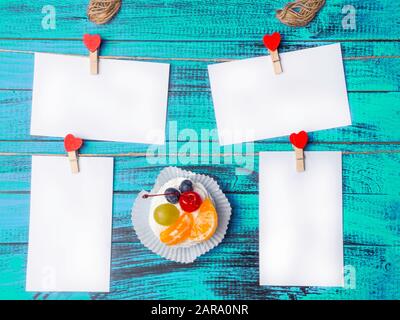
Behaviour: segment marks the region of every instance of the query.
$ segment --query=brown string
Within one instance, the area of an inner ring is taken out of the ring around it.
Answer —
[[[283,23],[289,26],[295,27],[298,26],[305,26],[312,21],[315,16],[325,3],[325,0],[297,0],[294,2],[289,3],[281,10],[276,10],[276,17]]]
[[[116,13],[117,13],[121,6],[121,0],[90,0],[90,2],[87,10],[87,14],[90,21],[97,24],[104,24],[114,17]]]

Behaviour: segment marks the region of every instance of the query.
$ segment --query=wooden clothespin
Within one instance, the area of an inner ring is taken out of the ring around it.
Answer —
[[[69,134],[65,136],[64,141],[64,146],[68,156],[70,163],[72,173],[74,174],[79,172],[78,155],[78,151],[80,147],[81,147],[83,143],[82,139],[78,138],[76,138],[73,134]]]
[[[301,172],[305,171],[305,162],[304,149],[308,141],[308,136],[306,132],[305,131],[301,131],[298,133],[292,133],[290,136],[290,141],[292,144],[295,151],[296,161],[296,171]]]
[[[101,42],[101,38],[100,35],[96,34],[96,35],[85,34],[83,38],[83,41],[85,45],[89,51],[90,66],[90,70],[91,74],[98,74],[98,53]]]
[[[269,51],[272,60],[275,73],[275,74],[279,74],[282,73],[282,68],[279,55],[278,48],[279,45],[281,41],[281,37],[279,33],[275,32],[271,35],[266,34],[263,38],[263,42],[265,46]]]

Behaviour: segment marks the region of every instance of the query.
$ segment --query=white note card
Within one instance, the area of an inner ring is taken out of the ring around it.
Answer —
[[[227,145],[288,135],[303,130],[307,132],[344,126],[351,125],[351,119],[348,102],[340,43],[280,54],[283,73],[278,75],[274,73],[270,56],[265,56],[211,65],[208,68],[220,144]]]
[[[110,265],[112,221],[113,171],[113,158],[87,157],[79,157],[80,172],[76,174],[71,173],[68,157],[42,156],[32,156],[32,163],[30,213],[29,239],[26,286],[26,291],[63,291],[108,292],[110,285]]]
[[[86,139],[153,144],[165,144],[165,136],[169,74],[169,64],[109,59],[99,59],[99,75],[90,75],[90,67],[89,58],[85,57],[40,53],[35,53],[35,57],[31,123],[31,135],[63,137],[70,132],[81,138]]]
[[[259,169],[259,253],[260,285],[281,286],[343,286],[343,248],[342,225],[342,160],[340,152],[305,152],[305,172],[297,172],[295,166],[295,152],[261,152],[260,156]]]

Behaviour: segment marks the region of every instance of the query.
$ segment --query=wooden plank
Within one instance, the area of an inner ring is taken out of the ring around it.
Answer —
[[[400,190],[400,179],[397,179],[400,159],[400,153],[379,153],[375,154],[343,154],[343,193],[348,194],[369,194],[398,196],[398,190]],[[258,193],[258,156],[247,158],[248,163],[244,165],[248,169],[240,170],[241,166],[232,159],[232,164],[223,163],[219,164],[203,164],[199,163],[183,165],[178,161],[178,166],[184,169],[214,177],[225,192],[233,192]],[[114,192],[137,192],[143,189],[150,190],[157,176],[162,169],[170,164],[152,164],[144,157],[116,157],[114,168]],[[0,192],[4,193],[13,192],[29,192],[30,188],[31,156],[8,156],[0,158]]]
[[[224,242],[207,254],[202,256],[192,264],[186,265],[169,262],[151,253],[139,243],[113,243],[112,251],[111,292],[91,294],[79,293],[29,293],[24,291],[27,248],[27,244],[0,245],[0,266],[2,271],[0,275],[0,299],[82,299],[86,298],[99,299],[228,299],[398,299],[400,282],[399,247],[371,246],[344,246],[344,253],[346,269],[346,281],[354,285],[342,288],[294,287],[262,287],[258,285],[258,241],[252,235],[243,241],[236,241],[236,245],[233,247]],[[355,274],[355,279],[349,276]]]
[[[399,124],[398,109],[398,102],[400,98],[400,92],[380,93],[361,93],[351,92],[349,96],[353,125],[351,126],[310,133],[310,143],[325,143],[329,142],[338,143],[359,142],[372,143],[377,141],[400,142],[400,137],[398,131]],[[29,134],[31,110],[31,91],[7,91],[0,91],[0,140],[4,142],[0,143],[0,152],[35,152],[39,151],[53,153],[63,153],[62,143],[54,143],[30,144],[30,141],[40,140],[45,142],[53,140],[61,142],[62,138],[42,137],[33,137]],[[167,122],[167,141],[217,141],[218,139],[216,131],[201,135],[204,129],[216,130],[216,124],[211,94],[207,92],[170,92],[168,105]],[[81,153],[97,153],[112,150],[113,153],[132,151],[133,152],[145,152],[149,146],[138,144],[99,142],[89,142],[84,145]],[[265,145],[276,142],[289,142],[287,137],[258,141],[256,149],[261,151]],[[17,141],[23,141],[26,145],[14,143]],[[4,143],[8,140],[12,143]],[[109,148],[110,144],[114,148]]]
[[[171,63],[170,91],[210,91],[209,84],[207,66],[215,62],[266,55],[266,50],[261,41],[248,42],[244,41],[226,42],[139,42],[109,41],[105,40],[100,54],[107,57],[118,56],[131,57],[142,60]],[[398,62],[400,55],[400,42],[342,42],[342,46],[348,91],[399,91],[400,85],[400,66]],[[0,89],[31,89],[33,73],[33,54],[6,52],[0,52]],[[71,54],[87,55],[87,51],[81,41],[37,41],[19,40],[5,41],[0,40],[0,49],[38,51]],[[300,42],[296,41],[281,44],[280,52],[285,52],[328,44],[330,42]]]
[[[273,142],[264,141],[251,144],[240,145],[234,148],[228,147],[219,148],[217,142],[180,142],[176,143],[172,142],[168,142],[165,148],[158,153],[154,153],[153,146],[134,144],[122,144],[111,142],[85,141],[84,153],[79,154],[83,157],[91,157],[100,156],[124,158],[131,157],[147,158],[149,165],[158,165],[163,166],[181,164],[194,166],[198,164],[202,165],[213,164],[217,165],[232,164],[239,168],[246,168],[246,163],[250,162],[252,158],[262,151],[292,151],[290,143],[285,141],[285,138],[281,138],[281,142],[271,141]],[[349,141],[345,142],[318,142],[312,143],[307,146],[307,151],[340,151],[346,154],[396,154],[400,153],[398,142],[353,142]],[[29,157],[33,155],[54,155],[65,156],[61,140],[55,141],[20,141],[0,141],[0,157],[11,157],[16,156]],[[195,147],[196,143],[199,151],[206,148],[206,152],[200,153],[195,153],[187,158],[187,151],[188,145]],[[215,146],[217,150],[213,152]],[[166,155],[165,150],[169,151]]]
[[[344,244],[349,245],[400,245],[400,222],[397,218],[397,214],[400,208],[398,197],[394,195],[358,194],[345,194],[343,199],[344,217]],[[29,216],[29,193],[0,194],[0,243],[28,243]],[[234,248],[238,241],[246,241],[249,235],[257,237],[258,227],[258,193],[243,193],[237,192],[226,194],[233,208],[233,218],[230,223],[225,244]],[[113,199],[113,242],[123,242],[134,243],[139,241],[132,228],[131,215],[131,210],[133,203],[137,196],[137,192],[121,193],[116,192]]]
[[[264,55],[268,55],[261,38],[252,40],[241,39],[232,41],[200,41],[196,42],[186,41],[156,41],[126,40],[122,41],[107,39],[102,39],[101,58],[123,57],[140,60],[171,61],[178,61],[221,62],[233,59],[241,59]],[[345,60],[364,60],[382,58],[399,58],[400,42],[396,41],[384,40],[354,41],[347,39],[342,41],[336,40],[325,40],[321,39],[305,40],[296,39],[288,41],[283,40],[279,48],[281,52],[287,52],[315,47],[340,42],[343,56]],[[87,50],[81,39],[25,39],[8,39],[0,38],[0,52],[14,51],[18,53],[24,53],[43,52],[78,55],[87,56]]]
[[[327,2],[313,22],[306,28],[292,28],[284,25],[275,18],[275,10],[280,9],[286,3],[279,0],[264,1],[260,0],[243,1],[239,0],[219,1],[210,1],[144,0],[140,0],[132,2],[125,1],[120,11],[113,21],[106,25],[99,27],[89,22],[86,16],[86,9],[87,3],[80,0],[71,0],[66,3],[60,0],[53,0],[51,4],[56,8],[56,29],[43,29],[41,22],[44,16],[41,12],[45,3],[33,0],[25,1],[23,5],[17,0],[8,0],[0,3],[0,14],[3,18],[0,22],[0,38],[81,38],[83,31],[91,33],[100,31],[102,38],[108,38],[118,40],[215,40],[258,39],[266,33],[278,31],[290,40],[304,39],[364,39],[399,39],[400,30],[393,27],[399,24],[400,3],[396,1],[386,0],[366,2],[362,0],[353,0],[350,4],[356,8],[356,30],[344,29],[341,22],[344,16],[342,9],[348,3],[332,1]],[[389,20],[387,12],[391,12]],[[22,24],[21,21],[30,21]]]
[[[349,193],[397,195],[400,188],[400,180],[392,178],[398,176],[400,153],[380,153],[376,154],[343,154],[343,193]],[[188,170],[209,175],[215,178],[225,192],[258,192],[258,156],[248,158],[247,170],[235,170],[241,167],[231,158],[233,164],[222,163],[218,164],[203,164],[199,163],[183,165],[178,161],[179,166]],[[152,164],[144,157],[116,157],[114,168],[114,192],[135,192],[145,189],[149,190],[161,170],[167,165]],[[26,192],[30,190],[31,156],[11,156],[9,157],[0,157],[0,182],[0,192]]]

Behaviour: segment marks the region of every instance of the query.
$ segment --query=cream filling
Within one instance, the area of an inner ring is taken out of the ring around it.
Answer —
[[[159,238],[161,232],[168,228],[168,226],[164,226],[157,223],[154,218],[154,212],[155,208],[162,204],[169,203],[164,196],[159,196],[157,197],[153,197],[151,201],[150,211],[149,218],[149,224],[154,234]],[[178,190],[180,185],[182,181],[188,178],[176,178],[171,180],[166,183],[156,192],[161,194],[165,192],[169,188],[174,188]],[[193,191],[197,192],[200,196],[203,201],[210,196],[207,191],[202,184],[198,183],[192,181],[193,185]],[[181,246],[188,247],[197,243],[199,243],[188,239],[174,246]],[[178,209],[181,216],[184,212],[179,203],[174,204]],[[193,218],[196,219],[199,210],[195,210],[197,211],[192,212]]]

